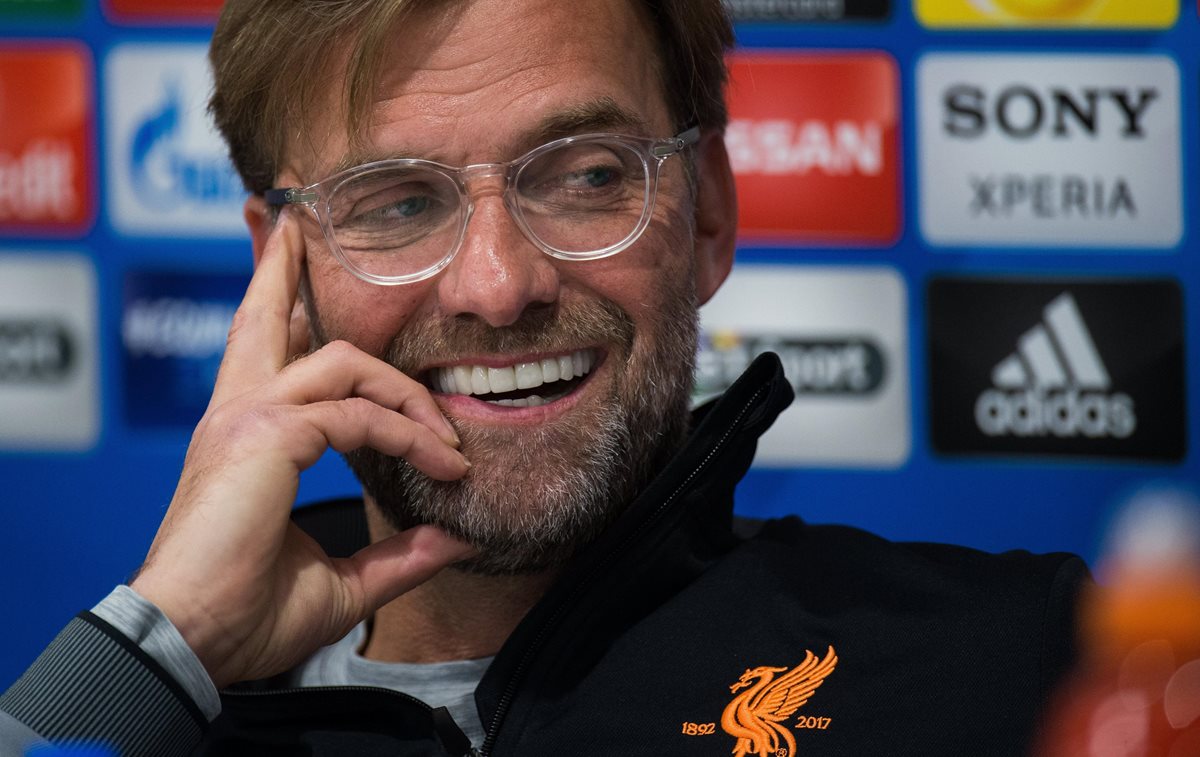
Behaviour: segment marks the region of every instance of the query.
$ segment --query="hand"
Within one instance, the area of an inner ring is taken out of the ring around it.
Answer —
[[[296,301],[303,253],[300,231],[286,209],[276,224],[233,323],[210,405],[195,431],[187,453],[179,485],[133,588],[164,611],[202,662],[219,688],[240,680],[265,677],[288,669],[323,645],[335,641],[379,607],[433,576],[443,567],[470,554],[470,547],[431,527],[414,528],[367,547],[348,559],[332,559],[289,519],[301,471],[315,462],[329,446],[344,452],[364,445],[404,459],[434,479],[451,480],[464,476],[470,465],[457,450],[458,439],[425,388],[389,365],[341,341],[290,363],[307,343],[306,328]]]

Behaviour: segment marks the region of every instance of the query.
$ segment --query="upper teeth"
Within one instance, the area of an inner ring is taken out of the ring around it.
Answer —
[[[498,368],[478,365],[460,365],[435,368],[430,373],[430,383],[435,391],[452,394],[479,395],[508,392],[520,389],[532,389],[551,382],[568,380],[585,375],[593,368],[595,357],[593,350],[583,349],[566,355],[527,362],[522,362]]]

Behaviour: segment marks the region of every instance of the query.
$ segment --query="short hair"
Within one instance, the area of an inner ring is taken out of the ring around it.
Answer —
[[[366,118],[388,34],[412,8],[445,4],[445,0],[226,0],[208,51],[215,84],[208,108],[228,146],[232,161],[248,191],[259,194],[272,187],[291,137],[308,121],[304,115],[320,93],[328,92],[335,52],[348,40],[350,52],[340,86],[347,133],[354,139]],[[733,29],[721,0],[629,0],[636,3],[652,21],[665,102],[677,129],[697,125],[723,133],[727,119],[724,91],[727,75],[724,54],[733,44]]]

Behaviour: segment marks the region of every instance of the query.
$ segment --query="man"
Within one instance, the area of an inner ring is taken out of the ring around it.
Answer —
[[[760,359],[720,402],[688,417],[697,307],[714,293],[732,266],[736,215],[732,178],[723,144],[722,55],[732,36],[717,0],[469,0],[465,2],[230,0],[214,35],[214,113],[253,197],[245,205],[257,269],[235,320],[211,403],[193,438],[177,492],[137,579],[73,622],[0,702],[9,742],[92,740],[129,755],[238,754],[714,754],[1017,754],[1030,739],[1043,698],[1070,658],[1070,605],[1082,571],[1078,560],[888,543],[852,529],[811,528],[795,518],[732,532],[732,489],[752,458],[755,440],[792,396],[774,359]],[[338,559],[289,519],[299,474],[330,446],[345,453],[361,482],[371,545]]]

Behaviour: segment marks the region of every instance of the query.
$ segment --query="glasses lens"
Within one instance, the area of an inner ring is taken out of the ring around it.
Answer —
[[[637,229],[647,207],[649,187],[647,168],[644,158],[636,149],[616,141],[597,140],[566,144],[538,155],[523,168],[516,180],[521,213],[530,230],[545,244],[560,251],[577,253],[598,252],[622,242]]]
[[[378,276],[406,276],[424,271],[438,264],[450,253],[460,232],[461,203],[458,189],[450,177],[432,168],[400,166],[381,168],[353,176],[337,186],[330,195],[329,220],[335,239],[348,263],[364,272]]]

